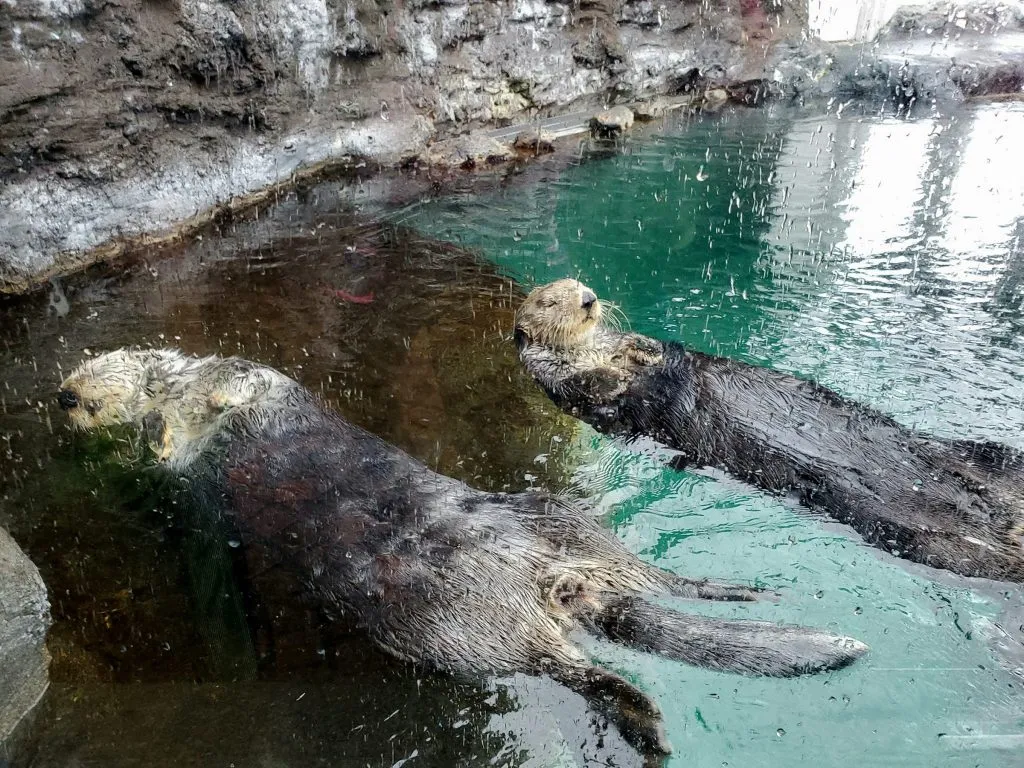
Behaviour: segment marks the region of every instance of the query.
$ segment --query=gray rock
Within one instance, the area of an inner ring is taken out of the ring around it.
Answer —
[[[617,136],[629,130],[634,122],[634,112],[628,107],[620,105],[599,112],[591,120],[592,133],[596,136],[605,138]]]
[[[325,163],[388,164],[426,155],[426,144],[484,126],[513,125],[543,116],[588,110],[605,100],[647,103],[645,118],[660,114],[656,95],[700,97],[708,88],[723,87],[736,102],[758,106],[775,82],[781,95],[803,99],[858,98],[903,106],[954,104],[966,95],[1017,91],[1017,55],[995,50],[984,61],[973,48],[920,54],[903,50],[912,42],[932,44],[939,18],[908,12],[898,18],[900,44],[840,48],[805,40],[806,0],[762,0],[774,33],[766,58],[751,55],[751,41],[762,41],[764,23],[735,1],[666,3],[659,0],[407,0],[180,0],[151,7],[147,0],[1,0],[0,60],[0,292],[25,291],[59,275],[157,239],[186,233],[216,210]],[[1018,3],[984,2],[961,18],[956,12],[941,29],[1012,30],[1019,24]],[[501,156],[494,148],[481,152],[455,144],[443,161],[476,164]]]
[[[711,88],[704,93],[699,107],[704,111],[709,113],[713,113],[722,109],[730,100],[728,91],[724,88]]]
[[[0,528],[0,745],[9,737],[18,723],[38,702],[47,688],[49,656],[45,646],[45,634],[50,622],[49,606],[45,587],[37,569],[5,531]]]
[[[941,0],[937,2],[916,4],[910,3],[900,8],[878,34],[877,40],[921,35],[936,37],[958,36],[964,33],[993,34],[1002,31],[1019,31],[1024,29],[1024,4],[1016,0],[974,0],[970,2],[952,2]]]
[[[703,94],[698,92],[672,97],[665,97],[659,96],[652,99],[635,104],[633,108],[635,118],[640,121],[651,121],[659,119],[671,112],[676,110],[696,107],[700,106]]]
[[[554,152],[554,137],[549,132],[538,130],[525,131],[518,134],[513,141],[513,147],[522,152],[538,155]]]
[[[509,146],[493,138],[477,134],[471,134],[442,141],[431,146],[427,151],[425,159],[429,165],[443,167],[457,167],[467,170],[496,165],[503,163],[513,154]]]

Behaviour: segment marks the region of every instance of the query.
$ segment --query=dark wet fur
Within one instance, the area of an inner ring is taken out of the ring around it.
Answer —
[[[324,607],[352,615],[378,646],[399,657],[442,671],[473,678],[523,671],[548,674],[585,696],[651,761],[669,750],[657,703],[625,679],[588,661],[566,635],[573,625],[638,649],[713,668],[745,673],[787,675],[846,666],[865,649],[839,637],[830,650],[821,646],[819,631],[751,622],[727,622],[683,614],[646,601],[640,593],[713,599],[754,600],[754,589],[680,578],[643,563],[573,504],[542,494],[487,494],[435,473],[400,450],[323,409],[312,394],[298,385],[272,406],[275,418],[255,428],[244,418],[234,419],[184,478],[202,505],[221,509],[242,540],[253,576],[272,568],[289,568]]]
[[[609,400],[601,398],[601,369],[553,381],[540,369],[530,370],[555,401],[603,431],[628,437],[646,435],[682,452],[676,467],[716,467],[768,491],[797,494],[801,503],[854,527],[869,543],[909,560],[967,575],[1019,582],[1024,580],[1024,556],[1019,529],[1024,519],[1024,463],[1020,453],[999,444],[966,440],[945,441],[916,433],[874,410],[851,401],[822,386],[786,374],[688,350],[679,344],[667,343],[662,363],[639,369],[625,393]],[[520,338],[523,351],[529,342]]]

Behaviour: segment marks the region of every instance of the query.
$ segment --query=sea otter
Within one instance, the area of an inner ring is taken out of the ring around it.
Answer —
[[[717,468],[770,492],[795,493],[801,503],[852,526],[870,543],[903,558],[966,575],[1018,582],[1024,581],[1024,461],[1020,453],[1000,444],[967,440],[942,440],[912,431],[882,413],[856,403],[819,384],[776,371],[694,351],[676,342],[663,342],[635,333],[624,333],[606,326],[601,302],[589,287],[568,278],[532,290],[517,311],[514,332],[522,363],[557,405],[606,433],[631,438],[644,434],[681,452],[675,467]]]
[[[725,621],[677,612],[649,600],[648,596],[735,600],[755,600],[756,589],[683,578],[646,564],[569,501],[540,493],[487,493],[440,474],[324,407],[312,392],[276,370],[238,358],[191,357],[174,350],[121,350],[87,360],[64,381],[57,399],[76,429],[92,429],[126,422],[138,428],[155,453],[157,466],[181,479],[195,497],[233,525],[243,546],[270,552],[266,567],[287,567],[323,605],[355,617],[377,645],[397,657],[441,671],[475,677],[516,672],[546,673],[584,695],[648,758],[669,752],[657,703],[624,678],[590,662],[567,635],[575,628],[642,650],[705,667],[750,674],[785,676],[843,667],[865,652],[865,644],[810,629],[753,621]]]

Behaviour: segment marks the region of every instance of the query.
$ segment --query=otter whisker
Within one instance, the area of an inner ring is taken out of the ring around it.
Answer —
[[[604,326],[618,332],[624,332],[630,330],[630,324],[627,316],[618,304],[611,302],[603,301],[602,306],[608,313],[604,318]]]

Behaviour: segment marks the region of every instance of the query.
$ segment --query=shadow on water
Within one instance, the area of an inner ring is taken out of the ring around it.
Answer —
[[[290,199],[230,232],[125,270],[102,269],[55,286],[49,294],[0,306],[0,363],[3,367],[0,525],[6,527],[38,565],[49,588],[55,622],[49,637],[52,686],[22,743],[15,765],[396,765],[414,756],[418,765],[521,765],[544,756],[557,760],[566,740],[588,754],[633,759],[628,749],[589,714],[582,699],[547,681],[523,678],[477,686],[434,676],[385,658],[343,621],[321,615],[286,574],[270,573],[242,580],[240,554],[213,522],[193,519],[143,466],[132,434],[71,435],[53,398],[59,380],[84,356],[124,345],[173,345],[198,354],[241,354],[279,368],[313,388],[346,417],[401,446],[435,468],[483,488],[520,490],[534,484],[563,488],[576,424],[558,414],[520,372],[508,334],[519,289],[471,253],[391,227],[369,226],[315,201]]]

